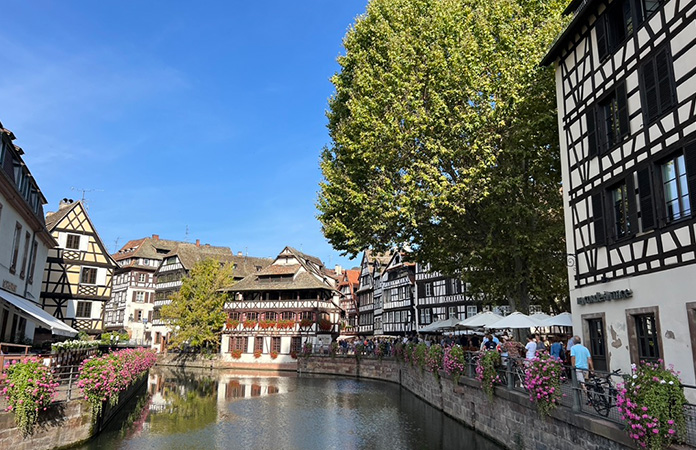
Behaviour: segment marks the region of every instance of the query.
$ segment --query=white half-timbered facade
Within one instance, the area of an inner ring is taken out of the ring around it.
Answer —
[[[64,324],[41,309],[40,303],[41,283],[41,275],[49,250],[58,244],[47,230],[43,213],[43,205],[48,203],[22,158],[23,150],[14,144],[15,135],[0,124],[0,342],[11,343],[37,343],[52,339],[52,335],[56,335],[68,337],[76,335],[77,331]]]
[[[382,274],[381,278],[382,286],[382,329],[384,334],[392,334],[403,335],[415,331],[416,327],[415,300],[415,264],[406,260],[405,253],[398,251],[393,253],[392,258]]]
[[[592,353],[596,368],[629,371],[631,362],[663,360],[681,370],[684,383],[695,384],[696,336],[696,136],[696,0],[573,0],[566,12],[574,14],[571,22],[542,63],[555,65],[567,247],[571,264],[569,268],[570,291],[575,332],[582,335]]]
[[[336,280],[328,275],[322,262],[317,258],[303,253],[291,247],[285,247],[270,265],[259,271],[248,276],[228,289],[229,300],[225,305],[228,315],[228,322],[222,337],[221,353],[225,359],[233,361],[233,352],[241,352],[239,362],[291,363],[306,343],[325,348],[338,336],[341,313],[340,305],[340,292],[336,290]]]
[[[481,306],[480,298],[470,295],[467,283],[459,279],[446,277],[442,273],[432,270],[429,264],[416,263],[416,303],[418,327],[422,327],[439,320],[445,320],[453,317],[463,319],[477,314]]]
[[[341,321],[341,335],[357,335],[358,329],[358,302],[356,292],[359,286],[360,270],[346,269],[348,270],[342,270],[339,276],[339,282],[336,289],[341,293],[340,306],[344,314]]]
[[[62,199],[58,212],[48,213],[46,219],[47,228],[59,245],[50,250],[44,270],[41,294],[42,308],[75,329],[98,334],[103,331],[104,305],[111,299],[112,279],[113,273],[117,265],[111,257],[92,223],[82,202]]]

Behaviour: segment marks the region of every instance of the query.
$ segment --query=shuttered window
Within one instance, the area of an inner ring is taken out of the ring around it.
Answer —
[[[653,194],[651,178],[652,178],[650,167],[645,167],[647,168],[638,171],[637,174],[640,212],[641,218],[641,227],[642,231],[647,231],[654,228],[656,223],[653,199],[654,198]]]
[[[684,155],[678,155],[666,161],[660,166],[662,181],[664,203],[665,205],[665,218],[667,222],[678,220],[687,217],[691,216],[689,190]]]
[[[621,82],[616,85],[615,89],[607,94],[598,104],[597,114],[602,126],[603,137],[602,142],[602,146],[605,151],[620,143],[623,138],[629,134],[629,119],[628,106],[625,82]]]
[[[595,119],[595,107],[590,107],[586,113],[587,132],[588,140],[588,156],[591,158],[598,154],[597,131]]]
[[[606,245],[606,234],[604,218],[603,203],[603,193],[598,193],[592,196],[592,213],[595,235],[595,244],[600,245]]]
[[[621,45],[628,35],[632,34],[633,30],[633,24],[631,0],[614,0],[606,9],[604,13],[596,20],[595,30],[597,42],[598,56],[600,60],[612,53]]]
[[[671,60],[668,47],[664,47],[656,52],[654,56],[646,61],[642,66],[640,71],[641,79],[641,86],[643,106],[643,110],[646,121],[650,122],[662,115],[675,105],[676,101],[676,96],[674,78],[671,66]]]

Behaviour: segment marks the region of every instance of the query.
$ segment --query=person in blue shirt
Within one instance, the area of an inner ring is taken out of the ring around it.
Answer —
[[[563,345],[560,338],[552,338],[553,343],[552,344],[550,348],[550,355],[562,361],[566,358],[565,357],[563,350]]]
[[[589,350],[581,344],[581,340],[579,336],[574,336],[574,344],[571,348],[570,352],[571,362],[571,367],[576,370],[577,381],[581,384],[582,389],[586,392],[585,380],[587,376],[594,371],[592,359]]]

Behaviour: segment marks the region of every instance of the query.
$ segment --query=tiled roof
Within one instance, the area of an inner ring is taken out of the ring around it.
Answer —
[[[220,260],[222,261],[234,263],[235,267],[233,275],[235,279],[242,279],[251,274],[258,273],[271,264],[273,260],[269,258],[264,258],[241,255],[233,255]]]
[[[257,273],[258,276],[271,275],[283,275],[294,274],[300,269],[301,265],[299,264],[285,265],[275,264],[271,264],[261,271]]]
[[[78,202],[74,202],[73,204],[67,205],[55,212],[47,212],[45,221],[46,227],[51,232],[55,226],[64,218],[65,218],[70,211],[77,206]]]
[[[130,258],[144,258],[162,260],[165,254],[160,251],[165,250],[169,252],[176,248],[176,246],[183,242],[149,237],[129,241],[116,253],[111,256],[117,261],[119,261]],[[160,252],[157,251],[159,248]]]

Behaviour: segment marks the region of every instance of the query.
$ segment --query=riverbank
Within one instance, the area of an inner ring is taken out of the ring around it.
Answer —
[[[359,361],[353,356],[326,356],[312,356],[298,360],[298,372],[310,374],[341,375],[359,378],[377,379],[398,384],[449,416],[509,449],[562,450],[575,450],[580,447],[586,449],[611,449],[622,450],[635,448],[633,443],[617,424],[604,420],[576,413],[569,408],[559,407],[546,418],[541,418],[526,394],[497,387],[493,398],[489,399],[475,379],[461,377],[457,383],[442,372],[439,377],[406,363],[400,363],[392,359],[363,358]]]

